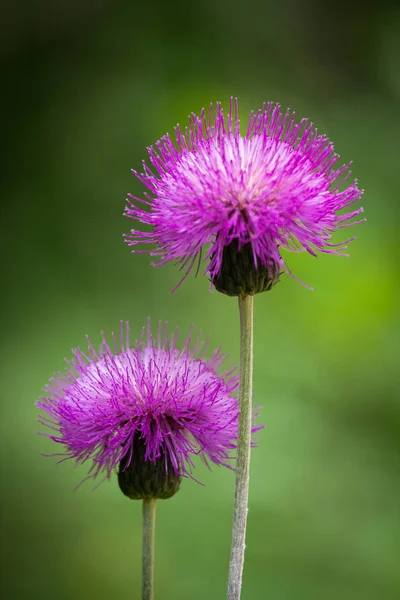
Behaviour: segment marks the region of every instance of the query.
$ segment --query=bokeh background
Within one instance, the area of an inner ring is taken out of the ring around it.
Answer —
[[[276,100],[311,118],[333,140],[344,162],[354,160],[353,172],[365,190],[363,201],[368,222],[353,229],[358,239],[350,246],[351,259],[287,255],[292,271],[315,288],[312,293],[286,276],[273,292],[256,297],[255,394],[266,427],[253,454],[247,552],[243,599],[394,600],[400,597],[399,555],[400,551],[399,254],[399,188],[400,12],[394,1],[320,2],[316,0],[259,1],[145,2],[94,0],[6,2],[2,10],[0,45],[2,64],[1,126],[2,134],[1,252],[2,264],[1,389],[2,547],[3,593],[6,600],[78,600],[139,599],[140,591],[141,505],[122,497],[115,478],[92,492],[90,482],[72,492],[87,470],[40,456],[59,449],[37,432],[35,401],[49,377],[88,333],[98,343],[101,331],[112,332],[122,319],[130,319],[133,334],[138,334],[148,315],[170,321],[185,333],[192,321],[238,362],[237,301],[210,292],[206,277],[189,278],[174,295],[168,294],[180,277],[174,268],[153,269],[147,256],[132,256],[121,238],[132,224],[122,216],[127,191],[140,195],[143,190],[129,170],[140,166],[148,145],[212,101],[239,97],[242,120],[265,100]],[[220,469],[209,472],[200,466],[196,474],[205,486],[187,480],[175,498],[158,504],[156,598],[165,600],[218,599],[225,595],[232,515],[233,473]]]

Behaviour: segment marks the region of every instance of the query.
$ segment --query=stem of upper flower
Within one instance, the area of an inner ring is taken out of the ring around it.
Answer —
[[[235,490],[232,538],[228,583],[227,600],[239,600],[241,594],[242,578],[244,559],[248,501],[250,462],[250,452],[252,417],[252,384],[253,362],[253,296],[239,296],[240,330],[240,366],[239,415]]]
[[[143,526],[142,549],[142,600],[154,600],[154,545],[156,509],[156,498],[143,498]]]

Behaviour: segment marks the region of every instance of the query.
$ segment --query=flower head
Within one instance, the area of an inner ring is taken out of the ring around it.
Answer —
[[[338,157],[332,143],[305,118],[296,123],[294,113],[288,110],[284,114],[278,104],[269,103],[250,115],[246,134],[241,136],[237,100],[233,103],[231,98],[230,111],[226,118],[219,102],[213,115],[212,105],[208,113],[203,109],[199,117],[194,114],[189,118],[189,125],[183,133],[178,125],[175,129],[176,144],[166,135],[148,150],[151,168],[144,162],[142,174],[133,173],[152,193],[143,200],[130,195],[125,215],[152,227],[152,231],[145,232],[134,229],[125,238],[134,251],[146,251],[160,258],[156,265],[163,265],[170,261],[177,261],[186,276],[201,257],[203,246],[207,245],[205,270],[216,286],[232,288],[234,293],[221,289],[231,295],[268,290],[277,280],[281,271],[290,272],[281,255],[281,248],[291,251],[305,250],[315,257],[318,252],[339,254],[350,240],[337,244],[330,242],[334,230],[353,224],[351,220],[364,209],[348,210],[362,195],[355,181],[348,183],[350,165],[337,167]],[[243,279],[249,269],[262,280],[251,284],[237,280],[238,268]],[[139,244],[152,245],[151,250],[136,250]],[[145,204],[146,210],[139,207],[132,200]],[[248,285],[261,288],[253,290],[245,289]]]
[[[177,347],[177,332],[168,339],[165,325],[159,324],[157,339],[152,338],[150,323],[138,342],[131,346],[129,340],[129,326],[124,330],[121,322],[120,343],[113,337],[114,352],[104,338],[98,353],[88,339],[89,351],[87,355],[79,349],[73,351],[74,359],[64,375],[55,375],[45,389],[45,395],[37,404],[51,419],[41,418],[41,422],[55,430],[49,437],[67,448],[65,457],[74,459],[79,463],[90,460],[89,478],[103,473],[107,476],[119,465],[120,486],[131,484],[136,477],[136,487],[131,497],[139,497],[151,479],[164,478],[162,486],[175,485],[178,477],[190,475],[195,455],[200,454],[206,462],[229,466],[229,452],[236,447],[238,411],[238,402],[234,396],[238,383],[234,370],[220,372],[226,357],[217,349],[208,361],[204,357],[206,346],[198,336],[192,344],[191,331],[180,351]],[[165,480],[170,474],[173,482]]]

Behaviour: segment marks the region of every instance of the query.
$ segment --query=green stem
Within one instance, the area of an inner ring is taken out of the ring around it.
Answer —
[[[252,383],[253,361],[253,296],[239,296],[240,330],[240,363],[239,418],[237,452],[236,475],[232,540],[228,583],[227,600],[239,600],[241,592],[245,545],[246,529],[248,506],[248,498],[250,463],[250,451],[252,416]]]
[[[142,600],[154,600],[154,542],[156,510],[156,498],[143,498],[143,526],[142,549]]]

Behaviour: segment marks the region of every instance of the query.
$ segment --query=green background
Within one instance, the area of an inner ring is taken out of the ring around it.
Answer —
[[[63,358],[89,334],[94,342],[118,327],[120,319],[130,319],[133,336],[138,335],[148,315],[178,325],[183,336],[193,322],[238,362],[237,301],[211,292],[206,277],[190,278],[172,295],[168,294],[180,277],[174,267],[152,268],[149,256],[132,256],[121,238],[133,223],[122,217],[127,191],[139,195],[144,191],[129,169],[139,169],[148,145],[212,101],[238,96],[242,121],[264,101],[274,100],[313,120],[333,141],[344,162],[354,160],[353,172],[366,192],[362,200],[368,222],[348,231],[357,235],[348,259],[327,256],[285,255],[294,274],[314,287],[313,293],[286,276],[273,291],[255,298],[255,402],[263,407],[260,420],[267,425],[253,454],[243,599],[304,600],[393,600],[400,597],[399,553],[400,549],[399,253],[399,103],[400,13],[393,2],[320,3],[315,0],[180,3],[83,0],[60,3],[47,1],[8,4],[3,13],[0,41],[2,64],[2,278],[1,377],[2,559],[4,599],[77,600],[135,599],[140,597],[141,506],[120,494],[115,477],[93,492],[89,483],[72,492],[87,470],[40,456],[60,449],[38,434],[36,400],[52,373],[63,368]],[[159,503],[156,546],[156,598],[168,600],[224,598],[232,521],[233,473],[216,467],[211,473],[199,465],[196,475],[205,485],[186,480],[176,498]]]

